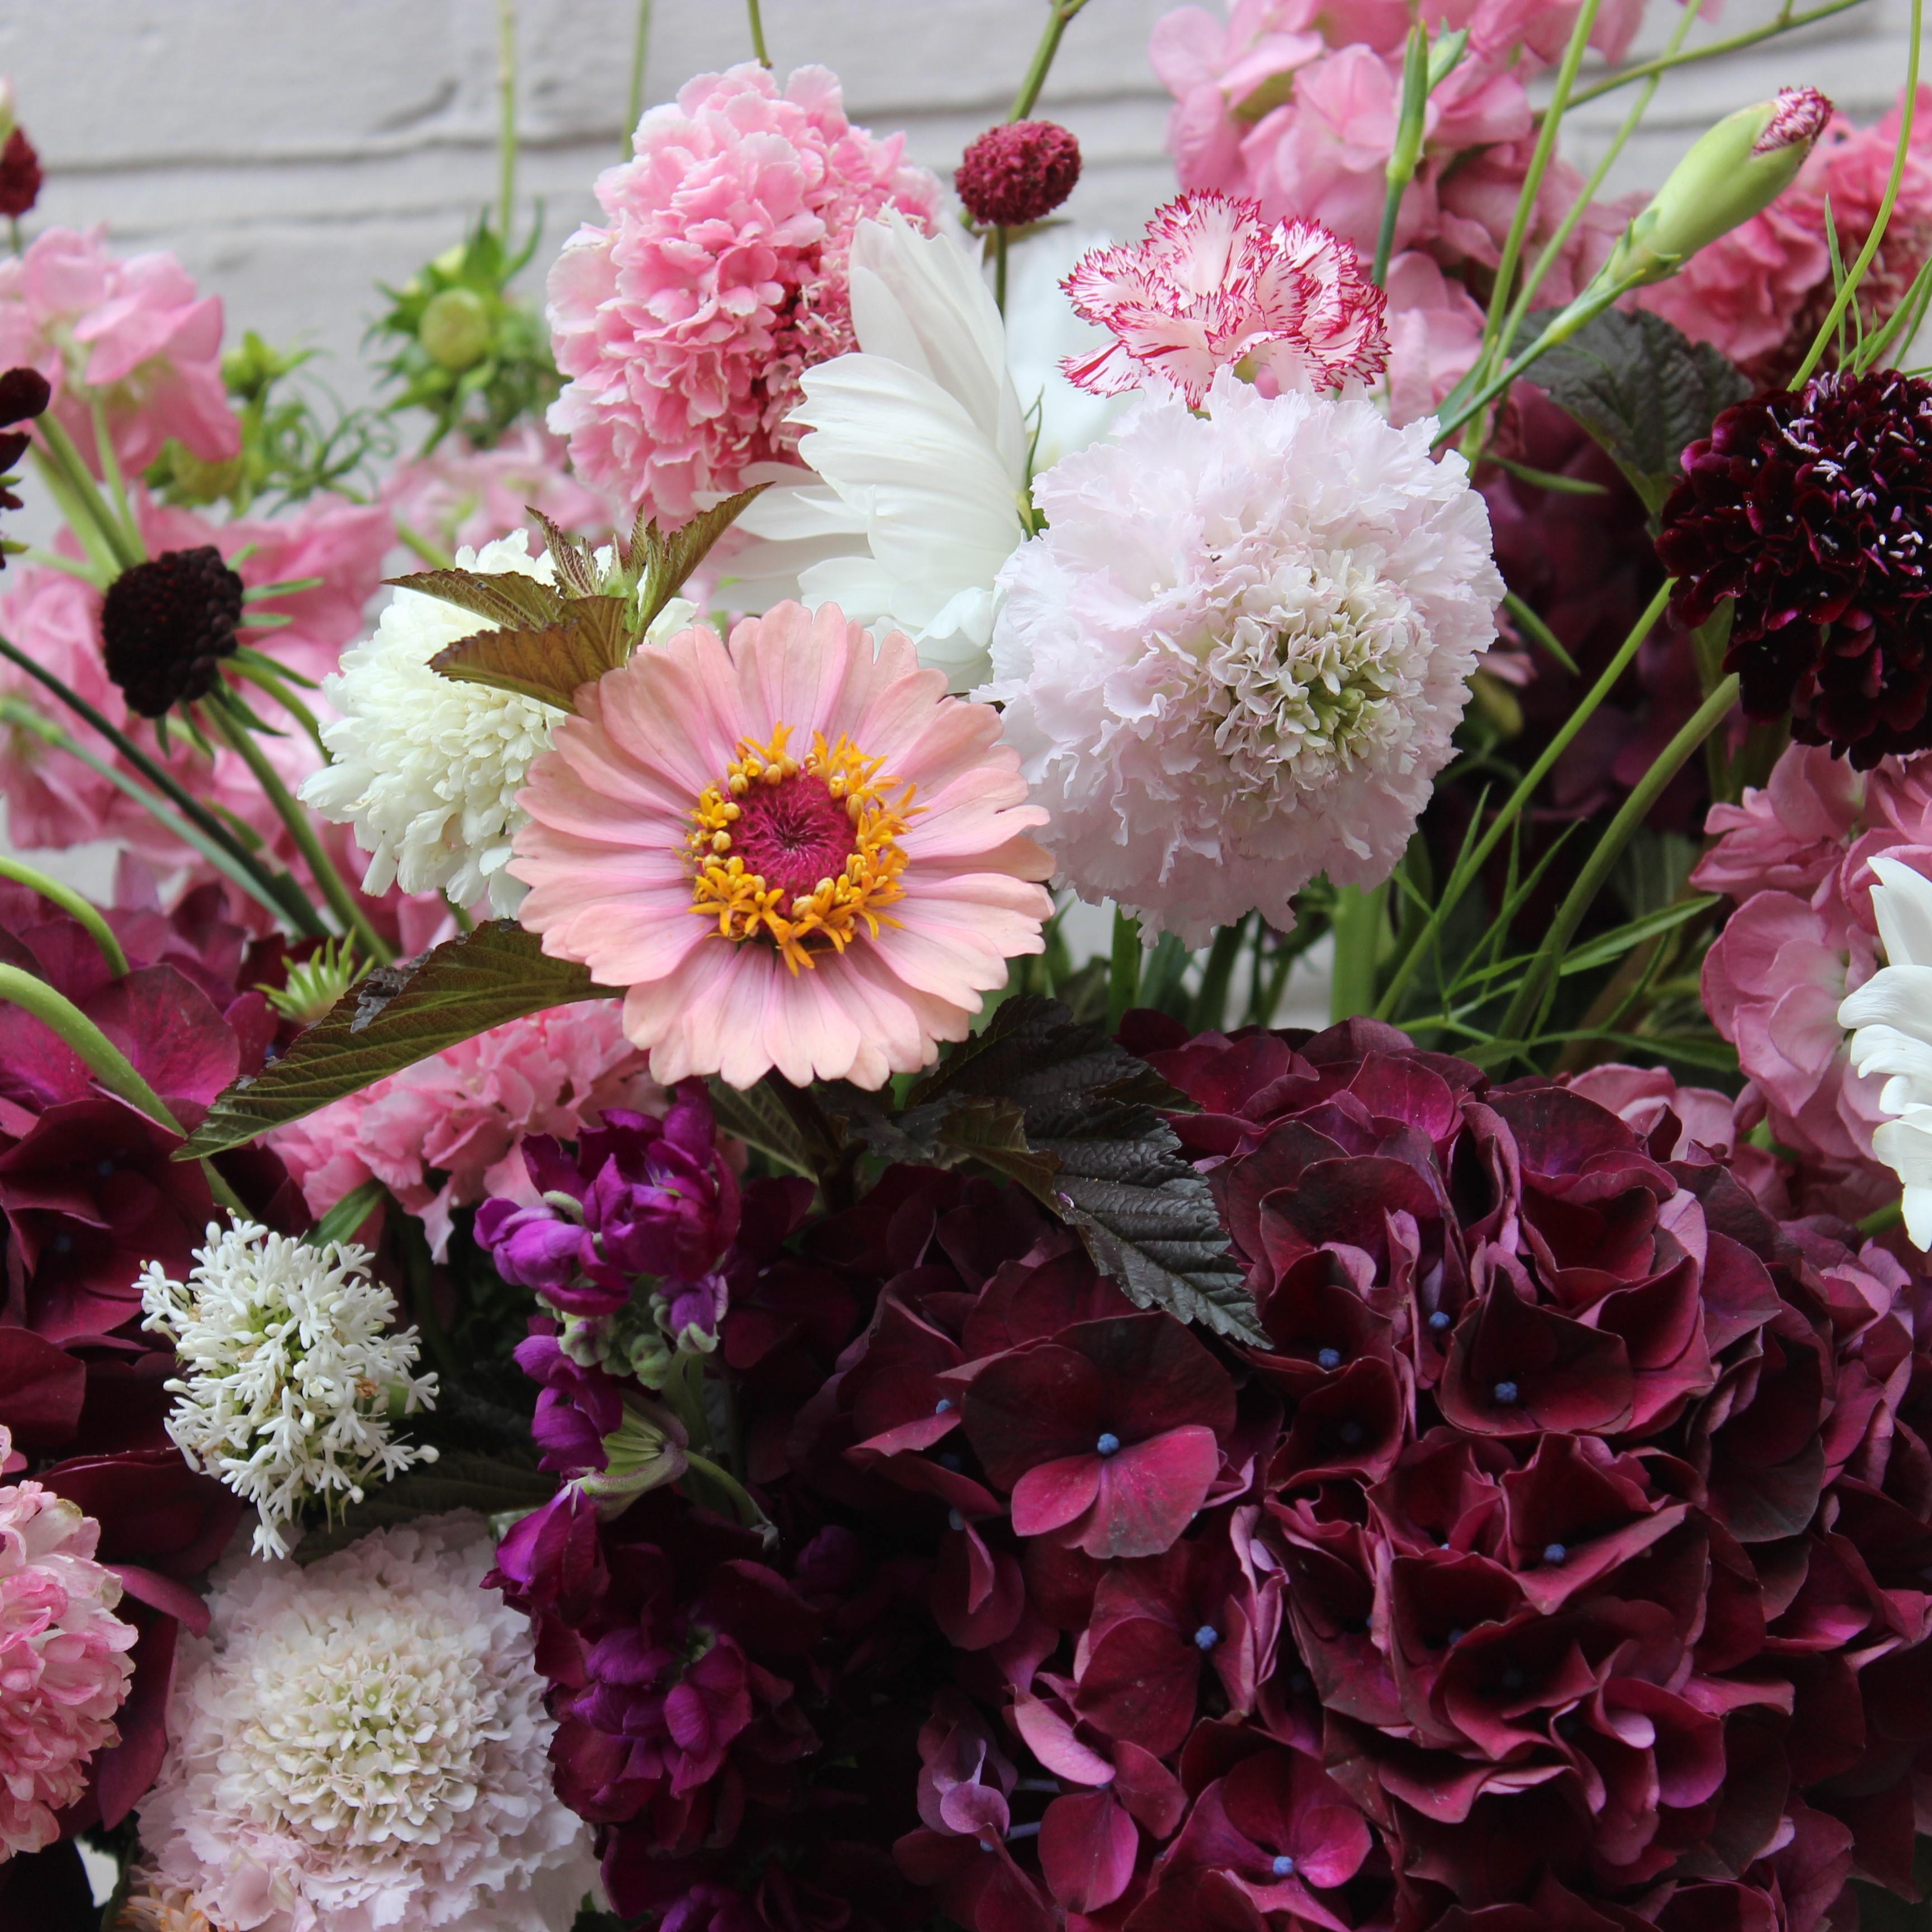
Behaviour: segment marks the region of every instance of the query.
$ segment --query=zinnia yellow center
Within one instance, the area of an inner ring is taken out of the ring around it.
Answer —
[[[868,758],[843,736],[832,746],[814,733],[812,750],[801,761],[785,748],[792,728],[779,723],[766,744],[746,739],[721,780],[706,788],[692,814],[693,912],[716,921],[718,935],[736,943],[758,939],[776,946],[792,971],[815,966],[817,956],[829,949],[839,953],[863,930],[876,938],[882,922],[879,910],[902,898],[906,855],[898,842],[914,812],[913,789],[882,772],[883,759]]]

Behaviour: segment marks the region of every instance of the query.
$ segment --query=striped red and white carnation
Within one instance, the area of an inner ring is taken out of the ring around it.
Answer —
[[[813,613],[788,602],[736,626],[728,645],[709,627],[692,628],[638,653],[582,693],[519,797],[530,822],[517,836],[512,870],[532,887],[520,915],[550,956],[582,961],[601,983],[625,988],[624,1028],[662,1083],[711,1072],[745,1088],[775,1066],[789,1081],[848,1078],[868,1088],[932,1061],[939,1042],[964,1039],[984,994],[1004,985],[1010,958],[1042,950],[1050,860],[1028,834],[1042,823],[990,707],[946,698],[944,673],[920,669],[912,644],[896,632],[877,640],[830,604]]]

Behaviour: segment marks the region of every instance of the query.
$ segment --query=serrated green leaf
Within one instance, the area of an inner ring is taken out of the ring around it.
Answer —
[[[615,996],[614,990],[595,985],[584,967],[544,956],[537,937],[508,920],[491,922],[438,947],[410,966],[376,969],[353,986],[325,1017],[299,1035],[280,1060],[225,1090],[176,1159],[197,1158],[225,1151],[508,1021],[586,999]]]
[[[488,1515],[538,1508],[554,1493],[558,1480],[551,1474],[478,1454],[445,1450],[434,1463],[418,1464],[388,1484],[369,1488],[362,1504],[350,1504],[332,1522],[308,1531],[295,1549],[296,1561],[307,1564],[339,1550],[374,1529],[399,1526],[427,1515],[466,1509]]]
[[[430,658],[430,668],[446,677],[507,692],[570,710],[578,689],[626,662],[633,646],[622,598],[598,596],[572,601],[560,619],[538,628],[501,627],[479,632],[446,646]]]
[[[1646,310],[1628,313],[1612,309],[1597,317],[1532,364],[1523,380],[1543,389],[1612,456],[1654,516],[1681,472],[1680,456],[1690,443],[1706,435],[1718,412],[1750,393],[1748,380],[1720,352],[1708,344],[1692,342],[1664,319]],[[1555,316],[1547,310],[1526,319],[1520,344],[1533,342]]]
[[[416,591],[456,606],[496,624],[512,628],[541,628],[560,620],[568,610],[568,601],[556,588],[522,572],[483,572],[454,567],[408,574],[386,581],[392,586]]]

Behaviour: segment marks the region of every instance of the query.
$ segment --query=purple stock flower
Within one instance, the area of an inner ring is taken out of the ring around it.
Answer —
[[[623,1400],[616,1384],[600,1367],[580,1364],[569,1358],[556,1339],[556,1324],[542,1319],[532,1322],[531,1334],[514,1350],[514,1359],[526,1375],[544,1385],[536,1401],[532,1432],[542,1452],[540,1467],[571,1474],[607,1467],[608,1459],[602,1440],[617,1429],[623,1419]]]

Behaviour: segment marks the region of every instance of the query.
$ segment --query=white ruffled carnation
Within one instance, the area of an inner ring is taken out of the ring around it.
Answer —
[[[143,1852],[157,1892],[220,1925],[290,1932],[567,1932],[596,1876],[589,1830],[554,1795],[546,1752],[552,1735],[527,1620],[483,1584],[494,1558],[491,1538],[480,1518],[459,1514],[375,1533],[304,1569],[289,1562],[225,1567],[217,1573],[207,1636],[184,1637],[169,1718],[173,1748],[140,1812]]]
[[[1492,560],[1486,508],[1460,456],[1430,457],[1432,422],[1394,429],[1369,403],[1289,394],[1269,399],[1223,370],[1200,418],[1176,398],[1143,399],[1105,441],[1064,460],[1034,484],[1048,531],[1019,550],[1000,577],[1006,595],[993,639],[994,680],[974,694],[1000,702],[1035,800],[1053,814],[1044,834],[1064,883],[1090,900],[1110,897],[1141,919],[1147,936],[1172,931],[1192,946],[1253,908],[1286,929],[1294,893],[1321,872],[1336,884],[1378,884],[1399,860],[1451,746],[1472,672],[1492,640],[1502,584]]]
[[[362,883],[364,892],[380,895],[395,884],[411,895],[442,890],[454,904],[468,906],[487,895],[497,914],[514,915],[526,889],[504,868],[523,815],[515,801],[531,764],[548,746],[561,710],[534,699],[441,676],[429,661],[447,646],[494,626],[486,620],[424,593],[398,589],[382,614],[372,638],[344,654],[340,672],[324,680],[323,695],[340,716],[322,727],[332,763],[304,782],[299,796],[328,820],[353,826],[359,845],[372,855]],[[520,529],[477,550],[459,549],[458,566],[488,574],[519,573],[551,584],[555,572],[549,555],[530,556],[527,532]],[[690,602],[675,598],[652,628],[654,638],[688,625],[696,614]]]
[[[174,1282],[156,1262],[140,1277],[146,1328],[171,1342],[182,1373],[164,1385],[179,1398],[166,1423],[168,1432],[190,1464],[216,1477],[258,1510],[254,1546],[258,1556],[285,1556],[292,1543],[284,1533],[308,1502],[319,1498],[328,1509],[362,1498],[367,1485],[437,1457],[435,1448],[393,1441],[392,1418],[434,1406],[437,1378],[412,1374],[418,1351],[416,1330],[389,1332],[396,1306],[391,1292],[368,1275],[368,1250],[338,1242],[317,1249],[243,1221],[225,1230],[212,1222],[186,1282]]]

